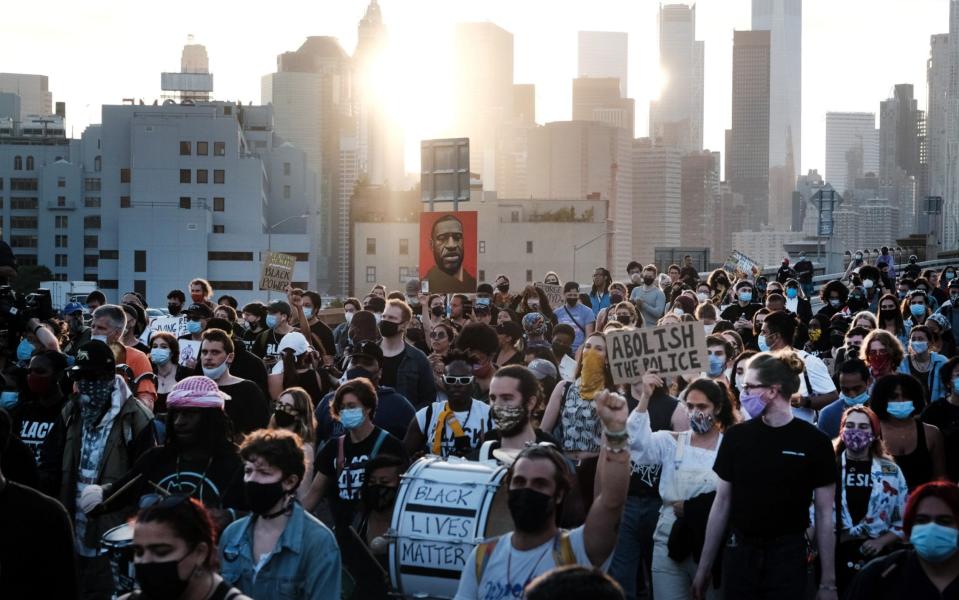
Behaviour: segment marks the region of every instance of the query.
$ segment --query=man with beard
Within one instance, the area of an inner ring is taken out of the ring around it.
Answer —
[[[555,521],[571,488],[567,463],[559,451],[548,445],[532,445],[522,451],[510,468],[505,482],[508,492],[508,506],[516,530],[477,545],[466,559],[455,600],[487,600],[506,597],[522,598],[525,586],[536,577],[556,567],[572,564],[605,567],[615,546],[629,479],[628,435],[625,428],[628,412],[625,397],[603,391],[595,399],[597,413],[604,427],[603,449],[599,458],[597,489],[601,491],[591,506],[584,525],[569,531],[559,529]]]
[[[497,460],[505,464],[512,464],[513,460],[526,446],[536,443],[550,443],[558,446],[558,442],[547,433],[533,427],[530,416],[540,397],[540,384],[533,372],[522,365],[508,365],[497,370],[490,385],[489,401],[495,429],[487,431],[484,442],[479,451],[478,457],[480,461]]]
[[[476,289],[477,283],[475,277],[464,269],[464,230],[462,222],[453,215],[446,215],[435,222],[432,228],[430,242],[435,262],[435,266],[427,272],[426,277],[429,282],[429,288],[431,292],[456,293],[454,292],[473,293]]]

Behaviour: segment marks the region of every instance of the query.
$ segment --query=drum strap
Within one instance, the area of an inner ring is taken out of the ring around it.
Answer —
[[[569,532],[561,529],[554,542],[553,554],[553,559],[556,567],[560,567],[577,564],[577,560],[572,545]],[[477,585],[479,584],[488,562],[494,551],[497,544],[501,538],[497,537],[487,541],[483,542],[476,546],[476,565],[475,563]]]
[[[432,454],[437,455],[441,455],[442,435],[448,422],[453,434],[454,439],[466,435],[454,412],[450,407],[448,401],[440,413],[436,423],[432,445]]]

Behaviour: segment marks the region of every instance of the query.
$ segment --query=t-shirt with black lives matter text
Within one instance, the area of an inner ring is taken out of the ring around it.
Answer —
[[[816,488],[835,484],[837,473],[835,454],[830,439],[810,423],[794,418],[784,426],[774,428],[766,425],[761,417],[736,424],[726,432],[720,445],[713,469],[724,481],[731,483],[730,526],[748,536],[766,538],[802,533],[808,524],[809,506]]]
[[[374,427],[371,433],[359,443],[354,443],[348,433],[343,439],[343,468],[337,477],[337,465],[339,438],[333,438],[320,450],[316,460],[316,470],[336,484],[330,495],[334,520],[338,525],[350,524],[359,502],[366,464],[372,458],[371,454],[382,429]],[[387,433],[376,455],[390,455],[398,457],[406,461],[408,457],[405,449],[400,440]]]
[[[42,445],[47,436],[53,428],[54,424],[59,420],[63,405],[57,404],[50,406],[45,406],[36,401],[30,401],[16,406],[11,412],[13,423],[13,431],[33,453],[37,464],[40,464],[40,453]]]

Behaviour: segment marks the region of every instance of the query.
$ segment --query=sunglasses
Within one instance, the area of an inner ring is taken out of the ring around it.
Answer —
[[[474,376],[452,376],[444,375],[443,379],[446,385],[457,385],[464,386],[471,385],[474,380]]]
[[[447,339],[448,337],[446,333],[447,332],[442,331],[438,332],[434,331],[429,334],[430,339],[438,340]]]
[[[141,496],[137,507],[141,510],[154,507],[167,509],[176,507],[190,500],[191,496],[182,494],[163,495],[158,493],[152,493]]]

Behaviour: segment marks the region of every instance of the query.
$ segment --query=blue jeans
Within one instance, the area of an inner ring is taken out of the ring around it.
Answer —
[[[609,570],[609,575],[620,584],[624,591],[626,600],[634,600],[653,597],[650,590],[653,543],[652,537],[657,523],[662,502],[658,496],[629,496],[625,505],[617,543]]]

